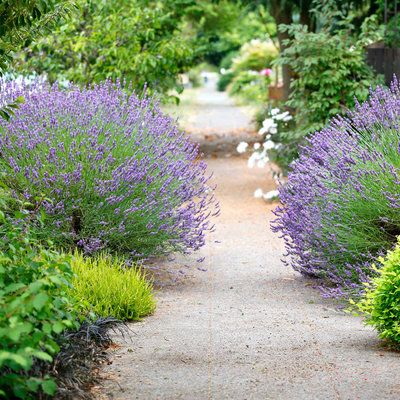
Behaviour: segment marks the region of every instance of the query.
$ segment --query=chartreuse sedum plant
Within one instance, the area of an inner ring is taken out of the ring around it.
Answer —
[[[112,316],[121,320],[137,320],[151,313],[155,307],[155,301],[153,295],[151,282],[147,281],[142,271],[136,266],[129,266],[122,260],[112,256],[102,253],[92,257],[85,257],[81,254],[75,251],[72,261],[72,268],[75,275],[71,290],[71,294],[81,306],[84,312],[92,312],[99,316],[107,317]]]
[[[398,244],[393,250],[389,251],[386,257],[378,260],[381,265],[379,269],[379,275],[366,285],[365,293],[362,298],[357,304],[358,309],[362,312],[365,317],[365,322],[377,329],[381,338],[386,340],[400,348],[400,245]]]
[[[91,254],[103,249],[135,257],[164,254],[174,251],[188,252],[199,248],[205,243],[205,233],[212,228],[209,218],[216,205],[204,162],[198,162],[198,146],[191,143],[185,134],[179,131],[174,120],[162,113],[156,101],[145,96],[139,97],[118,83],[106,82],[86,88],[71,86],[66,90],[37,81],[31,85],[13,82],[3,85],[0,96],[2,103],[21,95],[26,99],[10,122],[0,121],[0,170],[5,176],[6,181],[16,194],[21,194],[34,203],[34,198],[43,198],[42,206],[47,216],[39,232],[45,237],[51,237],[57,245],[67,250],[77,247]]]
[[[389,89],[378,87],[362,105],[357,104],[355,110],[344,117],[334,118],[326,128],[312,135],[301,150],[299,159],[293,163],[286,185],[279,188],[282,205],[275,210],[277,217],[273,224],[273,229],[280,232],[285,238],[288,260],[296,270],[305,275],[322,278],[327,291],[334,295],[359,294],[363,289],[363,283],[376,274],[372,264],[394,246],[400,231],[400,88],[396,79]]]

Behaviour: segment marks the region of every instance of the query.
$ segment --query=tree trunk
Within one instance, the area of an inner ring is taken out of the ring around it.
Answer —
[[[291,24],[293,21],[292,15],[293,11],[291,2],[285,2],[283,6],[280,0],[273,0],[269,2],[270,6],[270,10],[271,14],[274,18],[278,27],[281,24]],[[288,98],[290,93],[290,82],[292,74],[291,69],[289,65],[282,65],[283,91],[283,99],[285,102]],[[287,32],[280,32],[278,28],[278,35],[277,33],[281,53],[285,48],[284,41],[289,38]]]

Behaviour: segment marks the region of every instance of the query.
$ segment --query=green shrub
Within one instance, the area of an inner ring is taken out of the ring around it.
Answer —
[[[327,23],[326,27],[317,32],[309,32],[307,26],[295,24],[279,26],[282,33],[287,33],[289,38],[285,43],[285,49],[275,63],[280,66],[289,65],[293,72],[290,86],[291,90],[290,95],[285,107],[294,111],[295,128],[282,135],[281,159],[287,158],[285,168],[298,156],[297,147],[304,144],[304,138],[309,134],[323,128],[331,118],[338,114],[344,114],[355,106],[355,97],[361,102],[367,98],[370,89],[383,81],[381,76],[377,76],[365,61],[365,52],[364,45],[371,33],[363,30],[359,38],[349,33],[349,29],[340,29],[332,32],[332,23]],[[343,21],[337,26],[343,26]]]
[[[144,316],[149,314],[154,310],[155,304],[152,292],[152,286],[145,278],[144,274],[137,267],[127,267],[123,261],[105,254],[104,253],[92,258],[87,258],[76,252],[74,255],[72,263],[73,270],[76,275],[73,281],[73,286],[71,294],[82,306],[86,311],[92,311],[97,315],[106,317],[111,316],[115,317],[121,320],[137,320]]]
[[[0,397],[30,399],[38,398],[34,393],[43,392],[50,395],[56,391],[56,383],[48,376],[41,376],[31,371],[36,361],[51,362],[55,354],[60,350],[56,340],[57,336],[67,328],[74,327],[74,319],[73,304],[67,295],[67,289],[73,274],[67,259],[54,251],[45,249],[39,245],[26,227],[6,219],[4,213],[0,211]],[[20,213],[15,216],[21,220],[25,216]]]
[[[222,69],[227,69],[231,68],[233,61],[236,57],[238,57],[239,52],[236,50],[232,51],[231,51],[226,55],[224,57],[221,61],[220,65],[218,66]]]
[[[280,65],[285,64],[290,65],[295,75],[291,83],[291,95],[286,105],[296,110],[296,122],[303,129],[312,132],[321,128],[336,114],[345,112],[347,108],[353,108],[356,98],[360,101],[364,101],[369,93],[370,86],[380,83],[372,69],[366,64],[363,46],[357,46],[355,38],[349,36],[347,30],[339,31],[334,34],[330,33],[329,27],[317,33],[307,31],[307,27],[299,25],[281,26],[282,32],[288,32],[291,39],[286,42],[288,46],[282,54],[279,60]]]
[[[229,94],[232,96],[238,96],[244,100],[248,102],[257,102],[255,103],[265,102],[267,99],[268,89],[268,85],[270,81],[269,77],[261,75],[255,71],[240,71],[234,78],[229,88]]]
[[[381,338],[390,341],[400,348],[400,241],[395,249],[389,252],[385,258],[380,258],[379,261],[383,266],[379,269],[379,275],[372,280],[367,286],[362,299],[358,302],[357,307],[365,315],[365,322],[377,329]]]
[[[241,48],[238,56],[232,60],[232,68],[237,74],[241,71],[245,71],[249,70],[260,71],[265,68],[270,68],[272,63],[278,55],[278,50],[271,40],[264,40],[254,39],[249,42],[244,44]]]
[[[217,90],[222,92],[226,90],[228,86],[232,81],[234,77],[234,73],[230,71],[228,71],[223,74],[220,74],[219,77],[217,84]]]

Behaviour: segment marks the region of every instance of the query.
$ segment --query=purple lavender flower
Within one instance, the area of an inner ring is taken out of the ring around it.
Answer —
[[[85,89],[73,85],[66,90],[39,82],[32,85],[10,83],[4,84],[0,94],[4,103],[21,95],[27,100],[17,111],[11,121],[0,121],[0,171],[5,174],[5,180],[16,193],[25,193],[31,202],[44,197],[43,206],[47,214],[42,233],[64,248],[79,247],[90,253],[106,248],[130,254],[155,255],[178,251],[186,252],[196,250],[204,245],[206,232],[213,228],[208,217],[219,207],[213,198],[205,163],[198,161],[198,149],[176,125],[172,119],[161,112],[159,105],[154,99],[130,94],[117,84],[108,81]]]
[[[279,188],[282,205],[275,210],[276,218],[272,225],[273,231],[279,232],[285,241],[287,254],[285,260],[303,275],[324,278],[325,292],[335,296],[362,291],[362,282],[367,281],[375,273],[372,264],[395,244],[400,231],[400,158],[398,150],[400,141],[400,86],[395,78],[390,89],[379,87],[371,93],[369,100],[362,104],[357,104],[355,110],[344,117],[335,117],[325,129],[310,136],[306,145],[301,149],[299,159],[293,163],[286,185]]]

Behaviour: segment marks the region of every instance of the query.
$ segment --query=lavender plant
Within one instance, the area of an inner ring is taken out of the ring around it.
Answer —
[[[362,282],[367,281],[375,274],[372,264],[394,246],[400,233],[400,87],[396,78],[389,89],[379,87],[371,94],[369,100],[362,104],[356,104],[356,108],[345,117],[335,117],[327,127],[311,136],[301,150],[299,159],[293,163],[286,186],[280,186],[280,198],[283,204],[275,210],[277,218],[272,225],[273,230],[282,234],[286,244],[286,261],[304,275],[323,278],[327,294],[341,296],[362,291]]]
[[[103,248],[140,257],[177,251],[186,252],[199,249],[204,243],[206,232],[211,229],[210,214],[217,212],[218,205],[214,198],[204,162],[197,162],[198,149],[177,127],[174,121],[163,113],[154,99],[129,93],[118,83],[107,82],[82,89],[74,85],[66,90],[37,81],[33,85],[9,83],[1,90],[2,102],[22,95],[26,101],[17,111],[11,121],[0,121],[0,168],[4,181],[17,195],[21,194],[30,202],[43,208],[47,216],[39,232],[64,248],[80,247],[87,253],[93,253]]]

